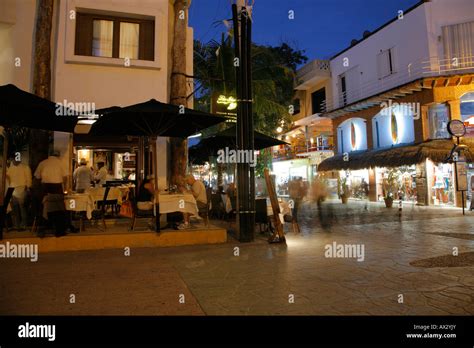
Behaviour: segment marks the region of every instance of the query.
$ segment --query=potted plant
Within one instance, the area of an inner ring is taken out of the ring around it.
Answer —
[[[350,190],[348,185],[347,184],[347,178],[345,177],[338,179],[339,184],[338,187],[338,194],[343,204],[346,204],[350,195]]]
[[[398,191],[399,190],[398,183],[398,172],[396,169],[390,168],[387,173],[387,177],[385,178],[383,188],[384,186],[384,198],[385,204],[387,208],[391,208],[393,206],[393,202],[395,195]]]

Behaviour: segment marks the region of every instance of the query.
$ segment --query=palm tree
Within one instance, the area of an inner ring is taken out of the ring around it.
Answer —
[[[51,37],[54,0],[38,0],[37,5],[37,12],[35,30],[34,53],[34,57],[33,93],[39,96],[51,100]],[[50,137],[50,132],[39,130],[33,130],[30,132],[29,153],[29,163],[32,170],[34,171],[40,161],[47,158],[48,154]]]
[[[293,87],[297,65],[303,63],[307,60],[302,51],[295,50],[285,43],[277,47],[272,47],[252,44],[252,70],[254,129],[271,136],[276,136],[276,128],[283,122],[286,127],[290,127],[291,121],[289,109],[293,96]],[[194,61],[195,89],[198,93],[197,106],[204,111],[211,111],[212,98],[219,94],[236,95],[235,86],[234,52],[232,34],[231,30],[226,37],[223,33],[220,42],[214,40],[204,44],[198,41],[194,41]],[[259,171],[263,173],[263,169],[271,160],[271,156],[259,156],[259,161],[265,161],[265,165],[258,165]]]
[[[274,135],[276,126],[282,121],[290,122],[289,107],[293,95],[293,83],[296,71],[279,59],[276,49],[272,47],[257,45],[253,44],[252,49],[252,69],[254,126],[258,130],[269,135]],[[210,111],[211,99],[215,94],[235,95],[235,83],[234,54],[232,32],[229,32],[226,38],[223,33],[220,42],[213,40],[206,44],[196,41],[194,43],[194,62],[195,88],[199,95],[197,99],[198,107],[206,111]]]
[[[187,100],[186,96],[187,92],[186,83],[186,35],[188,23],[188,0],[174,0],[174,29],[172,49],[172,60],[170,100],[171,104],[187,106]],[[187,141],[179,138],[170,138],[170,142],[171,154],[169,163],[170,165],[170,184],[176,184],[179,177],[185,174],[187,166]]]

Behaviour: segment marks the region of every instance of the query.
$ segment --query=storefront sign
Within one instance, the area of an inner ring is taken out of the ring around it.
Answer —
[[[466,129],[463,122],[459,120],[452,120],[447,124],[448,131],[451,135],[457,137],[461,137],[465,135],[466,133]]]
[[[237,102],[236,98],[232,96],[218,95],[213,95],[212,100],[212,112],[215,114],[227,116],[232,118],[237,116]]]
[[[457,191],[468,191],[467,178],[466,162],[464,161],[457,161],[456,163],[455,161],[456,169],[456,185]]]

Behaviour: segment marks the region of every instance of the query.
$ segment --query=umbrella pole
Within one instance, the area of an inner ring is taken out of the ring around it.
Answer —
[[[159,233],[161,232],[160,227],[159,198],[158,187],[158,183],[157,160],[157,137],[151,137],[151,145],[153,156],[152,160],[153,166],[154,183],[154,187],[155,195],[154,193],[155,203],[155,230],[158,234]]]
[[[5,219],[5,214],[7,207],[4,207],[5,190],[6,182],[7,161],[8,139],[7,135],[3,129],[2,133],[3,139],[3,153],[1,166],[2,170],[1,176],[0,197],[0,240],[3,240],[3,231]]]

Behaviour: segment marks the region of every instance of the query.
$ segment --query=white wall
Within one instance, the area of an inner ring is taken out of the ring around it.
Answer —
[[[146,101],[153,98],[163,102],[169,102],[169,94],[171,70],[170,58],[173,23],[173,15],[169,0],[63,0],[55,2],[52,38],[52,100],[59,102],[66,101],[76,103],[94,103],[96,108],[100,108],[116,105],[127,105]],[[74,56],[75,34],[75,19],[70,17],[70,11],[80,9],[96,10],[107,13],[131,14],[141,17],[155,17],[155,61],[132,61],[131,66],[126,67],[120,59],[96,57]],[[31,92],[34,28],[36,17],[36,0],[0,0],[0,84],[12,83],[23,89]],[[157,157],[160,184],[166,185],[167,160],[167,138],[160,138],[157,143],[159,147]],[[187,73],[192,76],[193,68],[193,29],[188,27]],[[55,137],[57,148],[67,153],[67,139],[59,132]],[[21,60],[21,67],[15,67],[13,60],[18,56]],[[193,87],[189,80],[189,95]],[[192,97],[187,105],[192,108]]]
[[[384,89],[394,83],[394,79],[386,78],[378,82],[377,61],[377,55],[382,51],[395,47],[395,71],[394,78],[402,74],[407,72],[407,67],[410,63],[429,56],[429,51],[427,39],[427,29],[425,11],[425,6],[421,5],[412,11],[404,15],[403,19],[398,19],[355,46],[331,60],[331,71],[332,77],[333,99],[334,105],[337,105],[339,94],[339,85],[338,76],[351,69],[358,66],[360,97],[364,97],[364,87],[373,82],[377,82],[377,89]],[[348,66],[344,66],[344,58],[348,58]],[[375,94],[378,90],[374,90],[369,94]],[[352,101],[349,97],[348,104]],[[348,83],[349,89],[352,83]],[[359,38],[363,36],[361,32]]]
[[[34,29],[36,10],[36,0],[0,0],[0,85],[12,83],[22,89],[29,91],[31,87],[32,55],[33,53],[32,42],[34,35]],[[15,66],[15,58],[19,58],[19,66]]]
[[[153,98],[163,102],[168,102],[167,86],[168,82],[168,64],[167,57],[169,52],[167,31],[168,25],[168,0],[134,0],[126,1],[104,0],[99,1],[91,0],[69,0],[60,2],[55,72],[54,87],[54,99],[58,101],[67,100],[73,102],[94,102],[97,108],[107,107],[114,105],[128,105],[149,100]],[[155,17],[155,62],[132,61],[131,66],[125,66],[122,59],[110,58],[74,56],[75,20],[69,18],[70,11],[78,9],[95,9],[106,13],[112,11],[120,13]]]
[[[425,4],[426,10],[430,55],[442,57],[444,56],[442,40],[437,40],[442,34],[441,28],[444,26],[474,21],[474,2],[471,0],[431,0],[431,2]]]
[[[403,15],[403,19],[396,20],[353,47],[331,60],[331,71],[333,91],[333,108],[340,107],[339,89],[339,76],[355,67],[359,70],[359,87],[352,99],[349,95],[347,104],[392,88],[404,83],[408,82],[414,78],[423,76],[422,69],[428,69],[427,61],[431,57],[437,57],[442,58],[444,54],[440,31],[443,26],[474,21],[474,0],[432,0]],[[395,47],[394,65],[396,73],[380,80],[378,79],[377,64],[377,53]],[[348,58],[349,66],[343,66],[344,58]],[[352,83],[348,82],[348,93],[351,93],[350,88]],[[430,66],[434,69],[435,63]],[[356,38],[361,39],[361,34]],[[411,69],[407,68],[411,63]]]
[[[407,106],[397,107],[393,107],[393,115],[395,116],[397,127],[397,135],[396,141],[393,140],[392,133],[392,117],[391,110],[387,112],[382,111],[372,118],[373,148],[380,148],[401,144],[413,143],[415,139],[414,132],[414,116],[412,110]],[[379,136],[378,138],[379,146],[377,147],[377,140],[376,121],[378,124]]]
[[[337,129],[337,139],[338,143],[337,145],[338,153],[342,153],[363,150],[367,150],[367,126],[365,120],[361,118],[350,118],[339,125]],[[352,138],[351,125],[354,125],[355,135],[355,139]],[[354,140],[354,148],[352,145],[353,141]],[[341,138],[341,130],[343,135]]]

